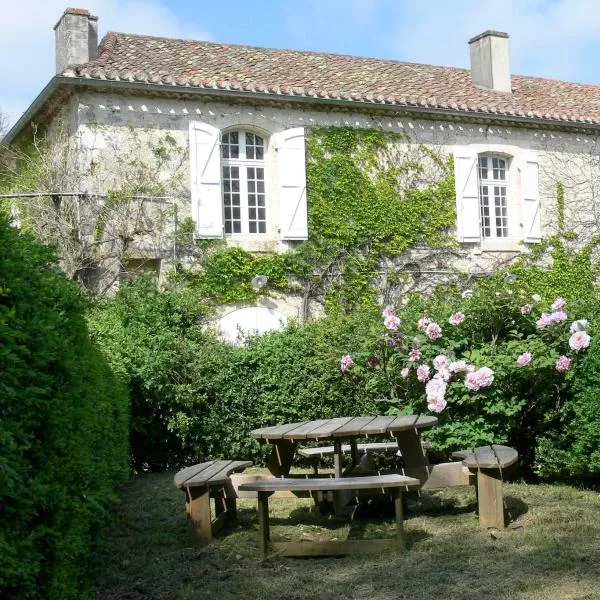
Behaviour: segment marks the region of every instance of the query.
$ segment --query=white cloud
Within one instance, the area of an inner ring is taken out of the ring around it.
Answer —
[[[4,50],[0,53],[0,79],[2,86],[0,93],[0,109],[12,124],[16,120],[55,73],[53,28],[68,4],[65,0],[18,0],[3,7],[0,25],[0,42]],[[86,0],[80,4],[99,17],[99,38],[109,30],[190,39],[210,39],[211,37],[199,23],[189,23],[182,20],[161,0]]]

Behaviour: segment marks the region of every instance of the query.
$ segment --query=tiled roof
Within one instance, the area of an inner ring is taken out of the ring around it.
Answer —
[[[160,84],[167,86],[200,88],[283,96],[298,96],[317,99],[343,100],[364,103],[451,110],[460,112],[511,116],[577,123],[600,123],[600,86],[586,85],[526,76],[512,75],[513,94],[482,89],[472,84],[470,70],[315,52],[272,49],[198,41],[181,40],[111,32],[101,42],[98,58],[88,63],[69,67],[61,75],[74,77]]]

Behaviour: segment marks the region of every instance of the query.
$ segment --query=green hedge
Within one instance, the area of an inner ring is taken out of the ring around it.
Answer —
[[[85,597],[89,586],[89,564],[100,530],[107,520],[107,506],[116,499],[116,488],[128,474],[128,401],[125,389],[114,379],[103,356],[90,342],[84,316],[85,305],[75,284],[67,280],[60,271],[51,251],[12,229],[2,220],[0,224],[0,394],[0,597],[66,600]]]

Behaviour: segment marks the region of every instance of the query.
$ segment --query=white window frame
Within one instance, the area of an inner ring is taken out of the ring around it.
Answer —
[[[235,128],[226,130],[221,133],[220,154],[221,160],[222,195],[223,217],[223,232],[226,237],[267,236],[269,231],[269,222],[267,190],[268,164],[268,140],[265,135],[246,128]],[[225,196],[228,192],[226,186],[225,168],[233,168],[238,168],[239,180],[240,214],[240,232],[226,232],[228,222],[225,209]],[[248,176],[248,168],[263,169],[263,193],[258,191],[258,178],[255,178],[255,195],[262,194],[263,198],[263,206],[258,206],[258,197],[256,207],[249,206],[249,184],[251,180]],[[247,133],[262,139],[263,159],[248,158],[246,138]],[[224,143],[224,138],[233,133],[238,133],[238,146],[239,152],[237,158],[228,157],[224,156],[224,150],[231,145]],[[256,209],[257,218],[253,219],[257,225],[257,232],[250,232],[250,218],[249,214],[252,207]],[[257,217],[260,208],[264,210],[264,220]],[[261,221],[264,221],[264,231],[258,231]]]
[[[511,212],[510,179],[509,175],[510,169],[510,158],[505,155],[493,153],[480,153],[477,157],[478,203],[481,239],[483,243],[497,241],[504,241],[512,239],[511,222],[512,217]],[[483,177],[482,160],[486,161],[485,175]],[[488,192],[484,196],[484,189]]]

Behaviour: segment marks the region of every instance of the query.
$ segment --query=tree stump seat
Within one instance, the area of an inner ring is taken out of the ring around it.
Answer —
[[[186,493],[186,512],[194,526],[197,537],[202,544],[207,544],[212,541],[212,537],[223,525],[227,521],[236,517],[236,495],[230,480],[231,473],[240,472],[254,463],[250,461],[218,460],[212,460],[184,468],[174,476],[174,482],[177,488]],[[216,519],[211,520],[210,497],[214,499]]]
[[[505,527],[503,495],[502,489],[503,473],[515,465],[518,459],[518,453],[515,449],[501,445],[492,445],[453,452],[453,456],[462,459],[462,464],[476,475],[476,485],[480,526],[486,528],[491,527],[501,529]]]

